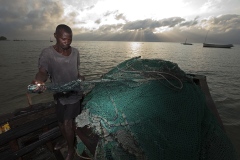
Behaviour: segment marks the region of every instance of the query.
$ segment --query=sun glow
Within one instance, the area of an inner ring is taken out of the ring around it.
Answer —
[[[155,19],[158,19],[170,17],[179,16],[188,14],[189,10],[188,8],[187,10],[188,5],[181,0],[175,1],[177,0],[158,1],[160,0],[150,0],[146,1],[134,0],[128,1],[130,0],[114,0],[116,1],[108,0],[106,0],[101,2],[105,4],[100,6],[105,6],[106,10],[109,10],[110,7],[113,10],[118,10],[119,13],[124,13],[128,20],[132,21],[134,20],[145,19],[151,17]]]
[[[183,0],[166,0],[168,1],[150,0],[146,1],[140,0],[130,0],[132,1],[126,0],[99,0],[93,5],[87,7],[91,9],[85,9],[79,10],[78,6],[72,6],[65,4],[65,17],[69,17],[70,13],[74,13],[76,15],[73,20],[76,25],[87,28],[92,29],[96,29],[103,25],[123,24],[127,21],[134,21],[147,19],[160,20],[165,18],[176,17],[180,17],[188,15],[192,12],[189,8],[189,4],[183,2]],[[160,31],[165,30],[164,28]],[[118,16],[121,18],[116,18]]]
[[[155,31],[152,33],[160,33],[171,30],[172,29],[167,26],[164,27],[156,28],[155,27]]]
[[[140,56],[141,50],[141,42],[131,42],[130,44],[131,54],[132,52],[132,57]]]

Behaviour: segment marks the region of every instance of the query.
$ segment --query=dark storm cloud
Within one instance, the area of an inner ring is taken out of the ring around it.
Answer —
[[[183,30],[181,27],[177,27],[173,30],[171,32],[172,35],[178,35],[179,38],[182,37],[188,38],[189,41],[190,39],[194,42],[204,42],[206,38],[206,41],[210,43],[233,43],[240,44],[240,15],[230,14],[226,14],[228,15],[223,15],[216,17],[212,17],[207,19],[199,20],[197,25],[194,25],[194,23]],[[207,38],[206,36],[207,32],[208,33]]]
[[[186,21],[183,22],[178,25],[182,27],[184,26],[187,27],[190,27],[198,24],[198,18],[200,17],[196,17],[194,20]]]
[[[95,12],[91,10],[94,9],[97,0],[88,0],[90,1],[81,0],[77,1],[73,0],[69,0],[69,4],[71,2],[80,7],[75,10],[68,8],[68,10],[64,10],[63,5],[64,7],[63,1],[56,1],[46,0],[42,1],[36,0],[17,0],[13,2],[8,0],[1,0],[0,11],[0,36],[5,36],[9,39],[30,39],[39,40],[49,39],[49,35],[53,35],[56,25],[63,23],[67,24],[72,27],[74,34],[74,39],[79,40],[106,40],[137,41],[170,41],[181,42],[187,39],[192,42],[203,42],[204,39],[207,32],[209,32],[207,40],[214,42],[220,42],[224,41],[230,43],[240,43],[240,15],[234,14],[227,14],[203,19],[201,16],[191,19],[187,20],[181,17],[173,17],[162,19],[145,19],[133,21],[128,20],[124,13],[121,13],[117,10],[107,11],[101,15],[96,16]],[[101,25],[104,23],[114,18],[119,24]],[[81,10],[88,10],[82,14]],[[90,27],[87,24],[96,24]],[[90,18],[94,19],[92,23]]]
[[[100,34],[99,31],[97,33],[96,31],[85,33],[80,34],[75,36],[76,39],[81,40],[98,41],[159,41],[159,38],[150,31],[144,30],[146,31],[140,31],[143,33],[139,34],[139,31],[134,31],[116,32],[112,32],[114,33],[107,32]],[[108,29],[103,27],[102,30],[102,31],[105,29]]]
[[[180,42],[184,42],[186,38],[190,41],[194,43],[203,43],[207,32],[209,32],[207,40],[208,42],[221,43],[227,42],[228,43],[239,43],[240,39],[238,35],[240,35],[240,15],[221,15],[223,16],[208,18],[210,19],[199,20],[199,16],[193,19],[188,21],[180,17],[175,17],[159,20],[154,20],[150,19],[126,22],[126,24],[110,25],[105,25],[100,27],[96,30],[92,30],[91,33],[86,32],[83,34],[79,34],[76,38],[80,40],[93,40],[130,41],[161,41]],[[163,32],[158,33],[154,32],[157,28],[166,27],[169,29]]]
[[[123,30],[132,30],[145,29],[150,27],[151,25],[152,24],[156,22],[157,21],[154,21],[150,19],[145,19],[147,20],[140,20],[126,23],[123,27]]]
[[[107,32],[111,33],[115,32],[119,32],[119,29],[121,29],[123,25],[121,24],[115,24],[117,25],[113,24],[115,25],[104,25],[98,28],[97,32],[102,33],[106,33]]]
[[[145,19],[147,20],[140,20],[126,23],[123,28],[123,30],[129,30],[146,29],[150,29],[148,28],[152,29],[162,27],[173,27],[179,24],[183,21],[184,21],[184,19],[180,17],[173,17],[171,18],[170,18],[159,20]]]
[[[97,24],[99,24],[103,21],[105,21],[102,19],[107,18],[112,16],[117,20],[124,20],[126,23],[127,20],[123,13],[118,13],[118,11],[117,10],[113,11],[110,11],[112,12],[108,11],[102,16],[105,17],[101,19],[101,18],[98,19],[94,22]]]
[[[25,3],[27,2],[25,1],[17,1],[13,3],[7,0],[1,0],[0,11],[1,16],[0,17],[1,21],[6,20],[14,20],[20,18],[27,13],[27,7],[26,5],[22,5],[22,2]]]
[[[180,17],[172,17],[170,18],[165,19],[158,21],[160,22],[160,26],[159,27],[167,26],[170,27],[175,27],[175,26],[180,24],[181,22],[185,21],[185,19]]]
[[[23,36],[26,38],[28,38],[40,36],[43,31],[48,33],[52,33],[53,25],[56,26],[56,21],[61,19],[61,18],[63,14],[63,9],[60,3],[48,1],[37,1],[29,0],[15,1],[14,3],[11,1],[6,0],[2,0],[1,2],[0,13],[1,14],[0,23],[1,28],[0,35],[5,35],[9,37],[7,38],[17,39]]]
[[[230,14],[226,15],[222,15],[218,17],[213,17],[207,20],[202,20],[202,22],[201,23],[207,26],[208,29],[218,33],[219,32],[227,32],[231,30],[240,29],[240,15]]]

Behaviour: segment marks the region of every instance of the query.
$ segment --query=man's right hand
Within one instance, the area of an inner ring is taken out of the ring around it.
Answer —
[[[43,68],[39,68],[39,70],[36,75],[34,80],[33,80],[31,84],[36,85],[36,86],[32,87],[35,89],[31,91],[34,93],[42,93],[47,89],[44,82],[46,82],[48,78],[48,76],[47,71]]]
[[[44,92],[45,90],[46,92],[47,87],[46,87],[44,82],[36,81],[38,80],[33,80],[31,84],[34,85],[34,89],[30,91],[34,93],[39,93],[39,94]]]

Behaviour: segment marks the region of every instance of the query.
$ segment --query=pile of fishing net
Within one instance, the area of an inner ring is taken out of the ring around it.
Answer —
[[[102,76],[100,81],[91,86],[91,90],[86,96],[84,100],[84,111],[76,118],[77,126],[82,127],[86,125],[92,128],[95,134],[97,134],[100,138],[93,158],[97,160],[157,160],[161,159],[166,160],[191,160],[206,159],[210,160],[229,159],[227,160],[236,159],[235,150],[227,136],[214,116],[210,111],[206,105],[205,96],[199,87],[193,82],[192,78],[179,68],[177,64],[171,62],[158,59],[143,59],[136,57],[122,62],[106,74]],[[87,149],[82,142],[78,139],[77,152],[80,154]],[[84,88],[88,88],[90,84],[85,84]]]

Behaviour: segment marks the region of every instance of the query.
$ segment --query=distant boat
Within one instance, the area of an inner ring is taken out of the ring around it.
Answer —
[[[206,41],[207,36],[209,31],[208,31],[206,35],[205,40],[203,44],[203,47],[216,48],[229,48],[233,47],[233,44],[219,44],[209,43],[205,43]]]
[[[52,41],[50,36],[50,42],[53,42],[53,39]]]
[[[180,44],[187,45],[192,45],[192,43],[187,43],[187,38],[184,43],[182,43]]]
[[[203,43],[203,47],[217,48],[229,48],[234,47],[233,44],[215,44],[207,43]]]

